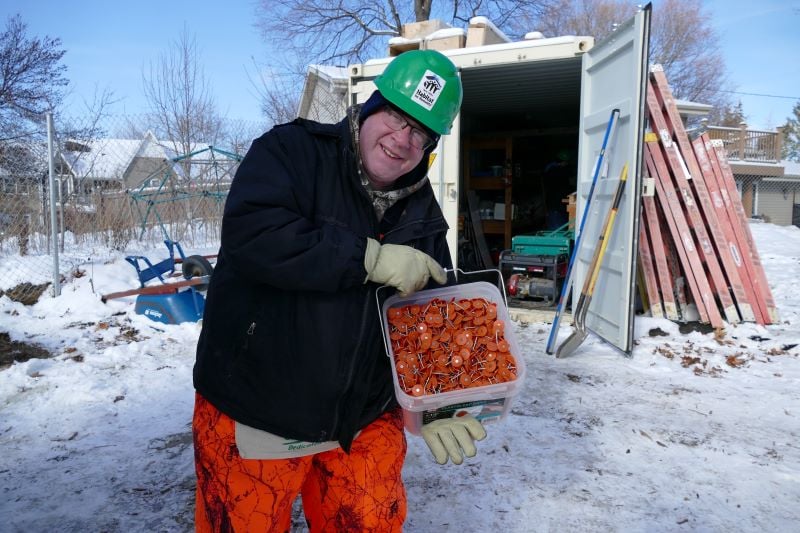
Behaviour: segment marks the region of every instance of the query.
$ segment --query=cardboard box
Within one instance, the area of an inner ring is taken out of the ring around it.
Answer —
[[[562,199],[562,203],[565,203],[568,216],[568,220],[569,224],[568,228],[573,230],[575,229],[576,213],[576,193],[571,193],[566,197]]]
[[[464,47],[465,39],[465,35],[450,35],[445,37],[433,38],[433,37],[424,39],[423,42],[422,49],[442,51],[443,50],[456,49]]]
[[[451,26],[439,19],[430,19],[430,20],[408,23],[402,25],[400,35],[407,39],[421,39],[436,31],[443,29],[450,28]]]
[[[499,220],[505,220],[505,203],[494,203],[494,219]],[[512,205],[512,220],[516,218],[516,205]]]

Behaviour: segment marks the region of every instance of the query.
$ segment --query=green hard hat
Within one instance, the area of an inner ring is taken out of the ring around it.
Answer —
[[[432,50],[415,50],[402,53],[390,62],[381,75],[376,78],[374,83],[384,98],[423,125],[438,134],[448,134],[455,118],[459,111],[462,99],[462,85],[455,65],[442,53]]]

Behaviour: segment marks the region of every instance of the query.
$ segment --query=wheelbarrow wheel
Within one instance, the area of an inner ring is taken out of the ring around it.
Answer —
[[[194,277],[209,276],[213,273],[213,267],[209,261],[205,257],[197,255],[193,255],[185,258],[182,263],[182,272],[185,279],[190,279]],[[200,291],[204,290],[208,287],[207,283],[195,286],[195,289]]]

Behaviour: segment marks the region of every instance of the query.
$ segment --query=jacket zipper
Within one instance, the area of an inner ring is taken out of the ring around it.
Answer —
[[[359,359],[360,352],[357,351],[349,366],[343,391],[343,394],[339,396],[334,414],[334,418],[331,431],[331,435],[336,435],[339,430],[341,415],[343,396],[348,393],[352,383],[355,372],[356,365]],[[362,312],[358,337],[355,345],[357,350],[363,343],[364,335],[365,337],[367,311],[369,307],[371,291],[366,285],[365,296],[365,303],[362,307]],[[368,217],[371,228],[371,234],[376,238],[378,233],[377,219],[368,196],[364,190],[364,195],[366,202],[369,215]],[[323,434],[321,440],[325,440],[330,437]],[[359,186],[363,192],[363,187]]]
[[[249,347],[250,341],[254,333],[254,331],[256,327],[256,322],[254,321],[252,322],[251,322],[246,332],[246,336],[244,340],[244,344],[243,348],[245,351],[250,348]]]
[[[370,295],[371,291],[367,289],[365,296],[365,304],[362,308],[361,322],[359,332],[357,339],[356,347],[362,346],[365,333],[367,310],[370,300]],[[343,391],[348,392],[351,386],[355,372],[356,365],[360,358],[361,352],[357,351],[356,356],[352,358],[351,364],[349,366]],[[342,407],[343,394],[337,399],[337,406],[334,412],[334,422],[332,428],[332,436],[338,433],[340,421],[340,415]]]
[[[249,348],[250,340],[254,332],[257,323],[254,321],[250,323],[244,338],[239,338],[235,341],[237,345],[234,352],[234,357],[229,366],[227,372],[227,378],[231,378],[233,374],[233,367],[237,360],[242,357],[242,352],[246,352]]]

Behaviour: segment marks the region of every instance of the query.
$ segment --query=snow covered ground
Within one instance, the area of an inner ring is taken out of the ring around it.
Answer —
[[[573,357],[557,360],[543,353],[549,324],[514,324],[527,366],[527,378],[506,420],[487,426],[489,437],[480,443],[478,455],[460,466],[435,464],[421,438],[409,436],[409,452],[404,474],[409,501],[407,532],[486,531],[798,531],[800,519],[800,228],[755,223],[752,228],[781,316],[781,324],[765,327],[749,324],[729,328],[723,338],[697,332],[682,335],[677,324],[664,320],[637,318],[635,355],[630,360],[590,337]],[[191,375],[198,324],[161,325],[133,312],[133,297],[101,303],[98,295],[136,286],[135,274],[120,256],[83,265],[84,276],[68,280],[59,299],[45,296],[31,308],[0,297],[0,332],[9,332],[10,340],[38,344],[53,353],[53,357],[18,362],[0,372],[0,530],[7,531],[113,532],[192,531],[194,474],[190,427],[193,397]],[[294,531],[305,531],[299,509]]]

